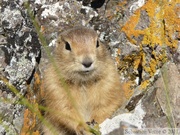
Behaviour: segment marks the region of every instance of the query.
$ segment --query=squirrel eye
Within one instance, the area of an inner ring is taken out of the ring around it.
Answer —
[[[65,42],[65,49],[71,51],[71,48],[69,43],[67,42]]]
[[[97,49],[99,46],[99,41],[97,41],[96,46]]]

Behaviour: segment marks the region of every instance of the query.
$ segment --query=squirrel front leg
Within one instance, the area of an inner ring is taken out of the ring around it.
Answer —
[[[55,134],[57,131],[58,135],[66,135],[66,129],[68,129],[70,131],[74,132],[78,135],[92,135],[88,130],[88,125],[87,125],[82,117],[78,111],[74,107],[70,107],[64,104],[64,105],[57,103],[56,102],[55,106],[49,106],[50,109],[46,109],[49,110],[47,111],[45,117],[49,123],[50,123],[52,128],[48,129],[50,127],[43,127],[44,132],[48,132],[44,134],[46,135],[50,135],[51,129],[54,129]]]

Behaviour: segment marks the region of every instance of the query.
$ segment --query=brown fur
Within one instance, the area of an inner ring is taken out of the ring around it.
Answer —
[[[60,135],[71,135],[75,134],[80,135],[85,135],[89,134],[86,130],[83,124],[90,121],[94,120],[99,123],[103,122],[106,118],[110,117],[117,108],[121,106],[123,97],[122,91],[120,86],[119,77],[113,62],[107,50],[104,45],[99,42],[99,47],[96,47],[98,38],[98,36],[95,31],[85,28],[82,27],[69,30],[61,34],[58,40],[56,49],[55,50],[55,64],[51,63],[48,67],[45,73],[44,79],[45,105],[49,110],[45,113],[45,117],[48,122],[52,124],[55,129],[55,132]],[[87,61],[91,61],[90,71],[86,73],[84,72],[89,68],[85,68],[82,63]],[[53,134],[45,125],[43,129],[45,135],[49,135]],[[71,50],[67,50],[65,47],[66,42],[68,42],[70,46]]]

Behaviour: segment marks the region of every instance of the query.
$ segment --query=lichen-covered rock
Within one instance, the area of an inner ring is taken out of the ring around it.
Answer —
[[[1,35],[6,35],[6,39],[4,39],[4,43],[1,43],[1,50],[4,51],[5,61],[5,63],[9,66],[3,67],[4,71],[7,75],[6,77],[10,82],[11,83],[16,86],[19,90],[24,91],[23,94],[25,93],[26,86],[26,83],[31,76],[35,66],[40,54],[40,43],[39,43],[37,35],[29,18],[24,7],[23,7],[22,3],[15,1],[4,1],[2,2],[1,11],[1,23],[0,23],[2,30]]]
[[[33,73],[35,69],[36,63],[39,62],[40,54],[40,49],[41,47],[37,35],[29,17],[23,5],[24,1],[7,1],[3,0],[1,2],[0,27],[0,80],[0,110],[0,120],[4,121],[0,123],[0,134],[6,134],[11,135],[20,134],[20,131],[23,124],[23,116],[24,106],[19,102],[20,96],[25,94],[27,90],[27,86],[31,81]],[[13,89],[10,85],[14,85]],[[19,91],[20,93],[16,95]]]

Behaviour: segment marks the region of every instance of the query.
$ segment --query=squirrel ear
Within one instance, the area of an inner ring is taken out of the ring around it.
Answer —
[[[65,45],[65,49],[71,51],[71,49],[70,45],[66,40]]]

